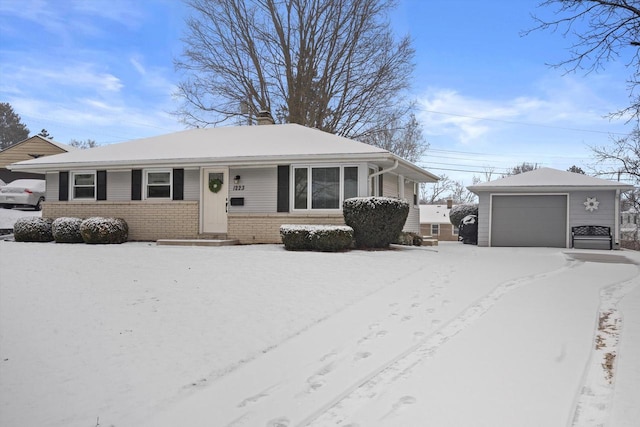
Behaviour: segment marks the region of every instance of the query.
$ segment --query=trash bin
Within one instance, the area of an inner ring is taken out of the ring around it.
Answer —
[[[459,227],[459,239],[465,244],[477,244],[477,236],[478,232],[477,215],[467,215],[461,220]]]

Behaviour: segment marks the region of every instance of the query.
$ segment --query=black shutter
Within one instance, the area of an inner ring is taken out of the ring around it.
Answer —
[[[107,171],[97,171],[97,192],[96,196],[97,200],[107,200]]]
[[[383,174],[382,174],[380,175],[379,176],[379,187],[378,194],[381,198],[384,194],[383,191],[384,181]]]
[[[184,169],[173,169],[173,200],[184,200]]]
[[[277,212],[289,212],[289,199],[290,201],[289,193],[290,171],[289,165],[285,165],[281,166],[278,166],[277,173]]]
[[[61,171],[59,174],[59,201],[69,201],[69,172],[65,171]]]
[[[142,170],[132,170],[131,179],[131,200],[142,200]]]

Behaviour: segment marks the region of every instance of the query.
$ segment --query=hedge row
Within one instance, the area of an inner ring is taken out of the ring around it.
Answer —
[[[282,225],[280,228],[280,234],[286,250],[312,250],[326,252],[334,252],[348,250],[352,246],[353,238],[353,229],[347,226],[299,225]]]
[[[25,217],[17,220],[14,226],[14,239],[19,242],[48,242],[55,241],[59,243],[79,243],[100,244],[123,243],[128,240],[128,226],[124,219],[95,217],[84,219],[68,217],[62,217],[54,220],[46,218],[34,217]]]

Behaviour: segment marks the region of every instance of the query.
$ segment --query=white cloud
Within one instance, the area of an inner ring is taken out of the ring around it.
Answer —
[[[449,137],[458,144],[468,146],[485,144],[499,132],[518,131],[532,133],[546,131],[551,129],[593,132],[618,132],[623,126],[619,123],[613,123],[604,117],[612,110],[614,102],[594,89],[605,91],[605,88],[595,88],[585,79],[564,77],[560,79],[540,81],[537,93],[527,95],[515,96],[510,99],[497,99],[473,97],[448,88],[431,88],[418,99],[420,110],[418,117],[423,122],[425,135]]]

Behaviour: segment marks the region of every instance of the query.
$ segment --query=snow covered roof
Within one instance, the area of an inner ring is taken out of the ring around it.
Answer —
[[[446,205],[419,205],[420,213],[420,223],[425,224],[450,224],[449,214],[450,210]]]
[[[555,190],[598,189],[612,189],[629,190],[634,189],[632,185],[597,178],[582,174],[565,171],[549,168],[540,168],[528,172],[474,185],[467,187],[470,191],[477,193],[487,191],[501,192],[512,191],[522,191],[526,192]]]
[[[436,182],[438,177],[402,159],[383,149],[318,130],[295,124],[206,128],[191,129],[173,133],[121,143],[108,145],[15,163],[9,167],[15,171],[35,171],[44,172],[54,170],[86,168],[123,168],[157,166],[167,166],[182,167],[208,165],[245,165],[276,164],[280,162],[335,161],[370,161],[384,167],[392,167],[398,160],[398,166],[395,172],[417,182]]]

